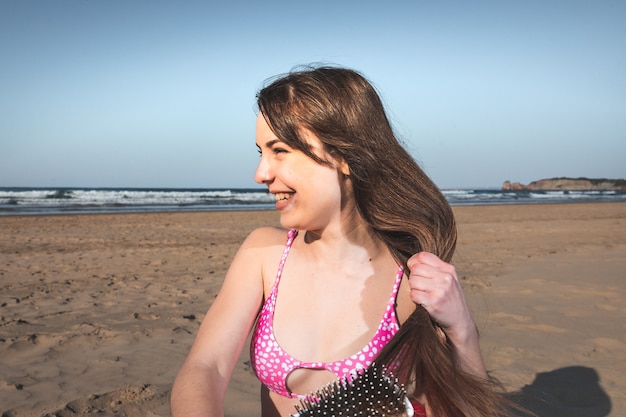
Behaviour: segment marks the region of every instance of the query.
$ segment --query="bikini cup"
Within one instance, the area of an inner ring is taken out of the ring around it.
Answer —
[[[290,373],[297,369],[326,369],[341,378],[352,375],[369,366],[382,348],[398,330],[399,326],[395,313],[395,305],[397,292],[403,276],[403,268],[399,267],[392,292],[387,307],[376,332],[370,341],[358,352],[344,359],[330,363],[301,361],[286,353],[276,340],[273,331],[273,317],[279,282],[281,277],[284,264],[292,244],[298,232],[291,229],[288,234],[288,239],[279,266],[276,279],[271,292],[264,304],[256,324],[250,348],[253,368],[260,381],[270,390],[280,395],[291,398],[305,398],[305,395],[292,393],[286,386],[287,379]]]

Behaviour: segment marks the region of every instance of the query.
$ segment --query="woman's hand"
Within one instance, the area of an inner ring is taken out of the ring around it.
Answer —
[[[460,366],[467,372],[480,377],[487,378],[478,340],[478,332],[465,298],[454,266],[443,261],[434,254],[426,252],[421,252],[413,256],[408,260],[407,265],[410,271],[409,280],[412,301],[423,306],[427,311],[433,320],[437,322],[448,338],[453,343]]]
[[[467,339],[477,337],[475,324],[468,307],[454,266],[443,261],[434,254],[426,252],[420,252],[411,257],[406,264],[410,270],[409,279],[411,291],[411,298],[414,303],[422,305],[443,330],[455,345],[466,343]]]

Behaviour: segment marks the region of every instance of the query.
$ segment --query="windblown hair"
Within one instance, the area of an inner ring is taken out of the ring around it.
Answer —
[[[430,251],[445,260],[451,259],[456,243],[456,229],[453,214],[444,196],[396,139],[376,90],[363,76],[349,69],[323,67],[291,73],[276,80],[257,94],[259,109],[278,138],[320,163],[326,163],[313,152],[302,134],[304,128],[317,136],[331,155],[347,163],[358,209],[365,220],[385,243],[399,262],[405,263],[410,256],[421,251]]]
[[[406,266],[407,259],[417,252],[428,251],[449,262],[455,250],[457,235],[453,212],[443,194],[398,141],[389,122],[382,102],[375,88],[359,73],[349,69],[325,66],[300,68],[273,80],[256,94],[258,108],[277,137],[293,148],[300,150],[319,163],[328,164],[313,152],[303,135],[303,130],[308,130],[317,136],[329,154],[347,163],[358,210],[375,234],[384,242],[398,262]],[[376,361],[393,369],[401,383],[413,388],[408,394],[415,399],[423,394],[433,415],[439,417],[474,416],[488,417],[502,415],[507,402],[497,391],[495,380],[476,377],[461,370],[453,343],[440,336],[440,331],[422,306],[418,306],[393,339],[382,351]]]

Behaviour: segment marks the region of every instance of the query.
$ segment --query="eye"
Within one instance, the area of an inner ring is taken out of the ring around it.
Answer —
[[[274,154],[286,153],[289,152],[285,149],[280,147],[275,147],[271,149]]]

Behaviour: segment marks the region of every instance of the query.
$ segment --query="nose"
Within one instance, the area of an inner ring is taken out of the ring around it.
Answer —
[[[270,163],[262,156],[255,171],[254,176],[255,181],[259,184],[268,184],[271,180],[272,177]]]

